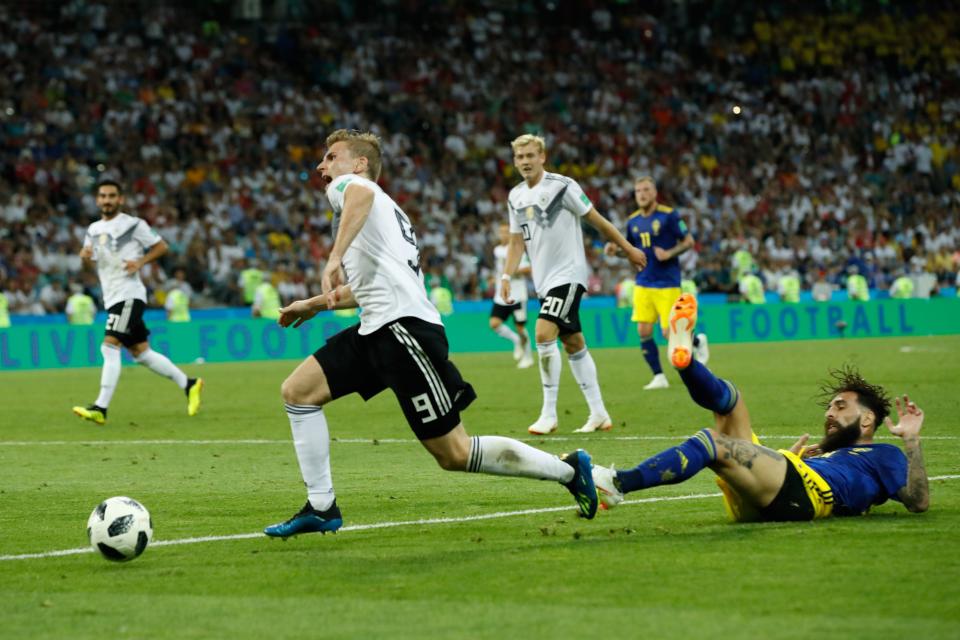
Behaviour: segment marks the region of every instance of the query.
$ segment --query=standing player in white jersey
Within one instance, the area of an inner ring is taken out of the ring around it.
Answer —
[[[510,288],[515,300],[512,304],[507,304],[500,294],[500,287],[496,289],[488,325],[496,334],[511,341],[514,346],[514,359],[518,361],[518,368],[524,369],[534,365],[530,339],[526,330],[527,311],[526,307],[528,298],[526,276],[531,272],[529,260],[524,253]],[[510,237],[509,227],[508,223],[500,223],[498,231],[499,244],[494,247],[495,273],[500,274],[504,273]],[[517,332],[512,331],[505,323],[512,316]]]
[[[75,406],[72,411],[79,417],[103,425],[106,421],[107,411],[121,374],[121,346],[125,347],[138,363],[175,382],[186,393],[188,415],[193,416],[199,411],[203,379],[189,378],[164,355],[152,350],[147,339],[150,332],[142,318],[146,302],[146,289],[139,276],[140,268],[165,254],[168,246],[146,221],[119,211],[124,201],[119,183],[104,179],[96,187],[96,203],[102,219],[90,224],[79,257],[97,262],[97,269],[103,294],[103,302],[108,314],[101,351],[104,359],[101,376],[100,392],[95,402],[87,407]]]
[[[527,430],[533,434],[549,434],[557,429],[557,401],[561,364],[557,338],[563,343],[574,375],[589,405],[590,414],[585,424],[575,432],[587,433],[612,428],[612,422],[605,408],[599,386],[596,367],[584,341],[579,318],[579,304],[586,287],[588,275],[580,218],[595,227],[608,240],[620,247],[632,264],[641,269],[647,264],[644,253],[632,246],[614,226],[597,211],[576,181],[559,174],[545,172],[545,143],[542,137],[526,134],[513,140],[514,163],[524,180],[509,192],[508,201],[511,238],[505,267],[501,279],[501,296],[509,303],[512,299],[511,283],[524,248],[531,259],[533,281],[542,304],[535,331],[543,392],[543,403],[540,416]]]
[[[333,336],[284,381],[281,390],[292,431],[296,454],[307,491],[307,502],[299,512],[286,521],[264,528],[268,536],[284,538],[302,533],[336,531],[343,523],[335,497],[330,468],[329,432],[322,406],[342,396],[357,392],[366,400],[388,388],[394,393],[411,429],[443,469],[559,481],[573,494],[584,517],[594,517],[598,500],[591,476],[590,457],[581,449],[560,458],[512,439],[496,436],[468,436],[459,415],[477,396],[448,357],[448,345],[440,315],[426,296],[415,233],[406,214],[376,183],[381,167],[380,140],[373,134],[339,129],[326,138],[327,152],[317,169],[327,185],[326,193],[334,212],[335,241],[322,277],[322,295],[294,302],[281,310],[280,325],[297,327],[324,309],[360,307],[360,323]]]

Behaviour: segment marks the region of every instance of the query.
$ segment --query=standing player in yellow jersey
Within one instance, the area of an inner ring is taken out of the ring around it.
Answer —
[[[674,208],[657,202],[657,190],[653,178],[644,175],[634,181],[634,194],[638,209],[632,213],[627,222],[626,238],[635,247],[643,251],[647,257],[647,267],[636,274],[634,291],[632,321],[637,322],[643,355],[655,376],[643,389],[647,390],[667,388],[669,383],[661,367],[658,349],[653,335],[654,325],[658,318],[663,334],[667,336],[667,325],[670,309],[681,293],[681,273],[678,256],[693,247],[694,243],[692,236]],[[694,337],[694,356],[705,364],[709,356],[706,336],[702,333]],[[604,249],[609,256],[620,253],[619,247],[609,242]]]

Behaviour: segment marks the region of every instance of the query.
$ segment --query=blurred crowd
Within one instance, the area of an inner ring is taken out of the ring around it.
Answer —
[[[577,178],[599,211],[620,225],[633,210],[633,177],[653,175],[662,201],[679,207],[698,242],[683,258],[684,275],[704,291],[737,292],[742,266],[732,256],[746,251],[769,290],[786,274],[798,274],[806,289],[821,281],[842,286],[850,272],[865,276],[872,287],[884,289],[903,273],[927,273],[933,289],[956,282],[960,256],[960,13],[948,3],[661,2],[657,3],[396,1],[363,4],[276,2],[264,16],[205,14],[192,7],[133,2],[116,6],[74,0],[37,10],[0,4],[0,280],[13,313],[61,312],[71,287],[99,297],[96,276],[77,256],[86,226],[98,217],[91,188],[103,176],[123,181],[128,212],[145,218],[172,247],[167,257],[142,271],[155,304],[172,288],[189,289],[193,307],[243,304],[242,271],[260,268],[286,301],[319,292],[319,274],[332,242],[330,208],[315,170],[327,133],[339,127],[372,129],[384,139],[383,186],[416,222],[426,277],[451,289],[458,300],[493,296],[492,250],[498,223],[506,219],[505,195],[517,181],[508,142],[523,132],[543,133],[548,143],[548,169]],[[626,265],[601,254],[602,240],[587,234],[592,294],[611,294]]]

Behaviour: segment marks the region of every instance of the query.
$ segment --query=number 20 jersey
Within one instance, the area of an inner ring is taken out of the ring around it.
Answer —
[[[574,282],[586,287],[589,274],[586,260],[580,219],[592,209],[593,205],[576,181],[559,174],[545,172],[540,181],[532,188],[524,181],[513,188],[508,195],[510,233],[522,233],[532,267],[532,275],[537,294],[541,299],[553,288]]]
[[[408,217],[400,208],[375,182],[354,174],[346,174],[335,179],[327,186],[326,195],[334,211],[333,234],[336,239],[344,203],[345,193],[351,185],[358,185],[373,191],[374,198],[369,215],[363,226],[343,256],[343,267],[347,277],[347,282],[361,310],[359,334],[366,335],[401,317],[414,317],[442,326],[439,313],[427,297],[419,261],[419,253],[416,236]]]

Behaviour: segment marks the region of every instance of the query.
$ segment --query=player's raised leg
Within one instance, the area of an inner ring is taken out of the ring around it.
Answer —
[[[187,398],[187,411],[189,416],[195,416],[201,407],[201,395],[204,384],[202,378],[190,378],[166,356],[151,349],[147,341],[129,346],[129,350],[136,362],[146,367],[155,373],[171,380],[184,392]]]
[[[630,492],[667,484],[677,484],[694,476],[708,466],[734,490],[738,498],[757,508],[765,507],[773,501],[783,485],[787,462],[783,455],[760,445],[725,435],[714,429],[703,429],[681,444],[662,451],[629,470],[616,471],[612,468],[594,466],[593,476],[600,499],[607,508],[615,506]]]
[[[590,457],[585,451],[579,450],[560,458],[513,439],[499,436],[468,437],[459,414],[472,403],[476,396],[472,386],[463,379],[458,369],[448,358],[447,342],[441,326],[410,318],[402,318],[365,344],[377,371],[383,371],[383,379],[396,396],[411,429],[443,469],[558,481],[573,494],[584,517],[593,518],[597,508],[597,498],[590,471]]]
[[[677,300],[670,312],[668,328],[668,352],[671,363],[677,370],[695,403],[713,412],[717,430],[725,435],[758,443],[752,431],[749,413],[739,391],[730,381],[717,377],[703,364],[693,357],[695,348],[693,342],[698,310],[697,300],[692,294],[684,293]]]
[[[499,436],[468,436],[462,423],[443,436],[422,440],[422,444],[434,457],[442,468],[449,470],[556,481],[565,486],[576,499],[581,517],[594,518],[598,505],[598,499],[591,472],[591,459],[588,453],[581,449],[558,457],[513,439]]]
[[[336,503],[330,464],[330,445],[328,425],[322,407],[331,400],[331,393],[325,373],[316,357],[310,356],[304,360],[282,384],[281,391],[290,425],[301,475],[307,490],[307,500],[303,508],[286,521],[265,527],[264,531],[268,536],[285,538],[302,533],[321,532],[334,532],[342,526],[342,515]]]
[[[75,406],[72,410],[74,414],[86,420],[102,425],[106,423],[107,411],[113,396],[122,370],[121,355],[121,346],[119,340],[111,336],[107,336],[101,346],[101,353],[103,357],[103,362],[101,374],[100,391],[96,401],[87,407]]]

